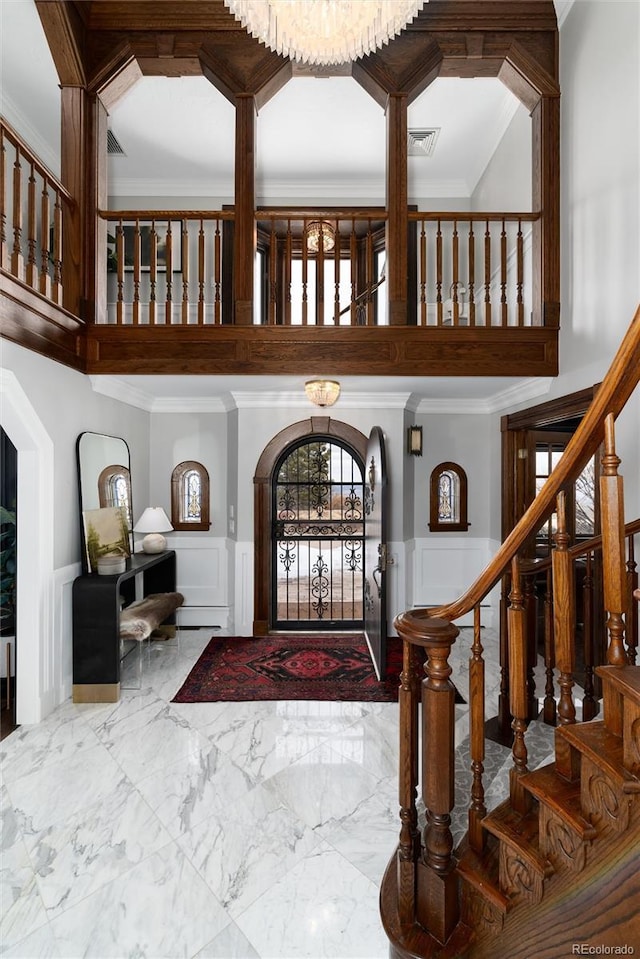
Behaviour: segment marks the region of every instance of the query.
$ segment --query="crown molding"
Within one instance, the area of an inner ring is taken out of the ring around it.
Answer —
[[[518,404],[547,394],[550,388],[554,378],[550,377],[540,377],[525,380],[497,393],[485,398],[475,398],[423,399],[417,405],[417,412],[429,414],[443,414],[447,413],[464,414],[478,414],[487,415],[511,408]]]

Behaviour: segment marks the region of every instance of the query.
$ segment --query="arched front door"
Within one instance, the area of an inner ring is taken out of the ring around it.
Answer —
[[[301,438],[285,450],[277,462],[272,481],[271,567],[272,573],[271,621],[277,629],[357,629],[363,626],[364,516],[363,464],[357,453],[344,442],[327,435]]]
[[[274,585],[278,572],[278,564],[274,555],[273,540],[274,525],[278,520],[273,491],[280,467],[285,461],[289,453],[305,444],[320,440],[339,449],[346,450],[361,469],[364,463],[367,446],[367,437],[351,425],[326,417],[313,417],[291,425],[276,435],[265,448],[258,462],[254,479],[255,498],[254,509],[255,551],[254,576],[254,635],[266,635],[270,629],[291,627],[277,626],[278,609],[274,607]],[[325,617],[323,609],[323,620],[312,624],[315,629],[334,628],[330,619]]]

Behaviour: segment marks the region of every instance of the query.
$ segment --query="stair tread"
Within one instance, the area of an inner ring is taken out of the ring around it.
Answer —
[[[623,766],[623,746],[622,739],[609,731],[606,727],[604,721],[592,721],[586,723],[561,726],[556,728],[556,734],[564,738],[577,750],[588,757],[592,762],[598,766],[625,792],[633,793],[640,792],[640,780]]]
[[[537,845],[538,837],[538,822],[537,813],[530,813],[524,816],[514,811],[511,805],[508,799],[487,815],[483,821],[483,827],[490,833],[500,840],[517,849],[535,870],[544,876],[550,872],[550,865],[545,857],[541,855]]]
[[[547,806],[584,840],[588,840],[596,836],[596,829],[582,814],[580,799],[580,781],[568,782],[556,772],[555,762],[521,776],[521,782],[525,789],[530,793],[541,803]]]
[[[640,705],[640,667],[631,665],[623,666],[600,666],[596,667],[596,673],[605,681],[616,687],[618,691],[638,705]]]

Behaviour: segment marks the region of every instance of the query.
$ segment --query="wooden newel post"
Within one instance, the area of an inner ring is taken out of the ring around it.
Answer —
[[[422,681],[422,717],[423,731],[422,768],[422,795],[426,812],[426,824],[424,829],[422,855],[417,872],[416,919],[424,929],[442,943],[446,941],[456,925],[459,917],[457,887],[450,814],[454,806],[454,752],[455,688],[450,680],[451,668],[447,658],[460,631],[449,621],[421,616],[408,611],[395,621],[402,638],[426,650],[425,677]]]
[[[411,925],[415,920],[416,868],[420,851],[420,836],[417,824],[417,810],[416,806],[418,775],[418,738],[419,690],[420,678],[417,661],[418,650],[407,640],[403,641],[403,670],[400,677],[399,700],[400,722],[399,763],[399,795],[401,827],[397,858],[398,904],[399,917],[402,924]]]
[[[625,596],[626,578],[624,547],[624,514],[623,481],[617,470],[621,461],[615,451],[613,414],[609,414],[605,421],[605,452],[602,459],[602,474],[600,479],[602,540],[604,595],[604,605],[609,615],[607,622],[609,641],[607,661],[610,665],[625,665],[628,661],[624,645],[625,626],[623,616],[627,609]]]

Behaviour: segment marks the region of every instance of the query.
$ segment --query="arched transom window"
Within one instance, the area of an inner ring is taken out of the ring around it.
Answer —
[[[100,508],[115,507],[124,508],[128,517],[130,513],[130,472],[127,467],[117,464],[112,464],[102,470],[98,478],[98,492]]]
[[[184,461],[176,466],[172,474],[172,524],[175,530],[209,530],[210,526],[209,517],[209,501],[210,497],[209,476],[206,469],[202,464],[195,461]]]
[[[464,469],[457,464],[450,462],[445,462],[438,465],[431,474],[430,487],[430,518],[429,527],[431,531],[466,531],[469,525],[467,519],[467,478]]]

